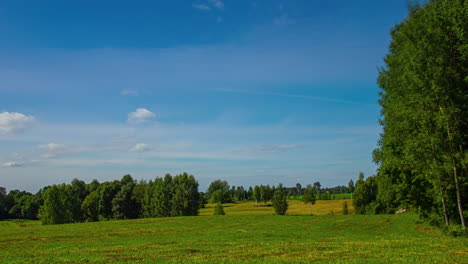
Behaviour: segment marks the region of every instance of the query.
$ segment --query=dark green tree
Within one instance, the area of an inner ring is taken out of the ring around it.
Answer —
[[[40,217],[43,224],[57,224],[72,223],[73,215],[71,209],[70,189],[71,189],[69,185],[61,184],[63,185],[54,185],[48,189],[44,194],[44,203],[40,210]]]
[[[87,196],[83,201],[81,208],[84,214],[86,222],[91,222],[98,221],[99,219],[99,191],[96,189]]]
[[[358,214],[375,213],[374,207],[373,209],[372,204],[376,199],[378,189],[376,180],[374,176],[370,176],[365,180],[358,180],[358,184],[356,186],[353,196],[353,204],[355,209]]]
[[[389,51],[385,59],[385,67],[381,69],[378,82],[382,90],[380,97],[383,132],[379,141],[379,149],[373,154],[379,165],[377,178],[385,177],[379,184],[394,185],[393,193],[388,193],[378,199],[386,207],[392,196],[414,208],[423,216],[439,219],[446,225],[454,222],[466,226],[464,212],[467,208],[467,196],[466,192],[467,174],[466,158],[468,122],[468,105],[467,101],[468,91],[468,51],[467,47],[468,37],[468,19],[467,4],[465,0],[432,0],[421,6],[413,6],[407,19],[396,26],[391,33],[392,40]]]
[[[223,194],[222,204],[223,203],[230,202],[232,201],[232,197],[230,193],[230,187],[227,181],[223,181],[218,179],[210,183],[209,188],[208,186],[207,194],[210,200],[211,200],[212,196],[212,194],[219,190],[221,190]]]
[[[273,206],[276,214],[279,215],[285,215],[288,209],[288,203],[286,199],[287,197],[286,193],[282,185],[281,183],[275,191],[272,200]]]
[[[348,204],[345,200],[345,202],[343,202],[342,213],[344,215],[348,215],[349,213]]]

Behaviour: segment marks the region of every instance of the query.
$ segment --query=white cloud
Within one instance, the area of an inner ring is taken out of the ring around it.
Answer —
[[[122,95],[137,96],[139,95],[139,92],[135,90],[122,90],[120,94]]]
[[[200,10],[210,11],[211,9],[212,8],[204,4],[193,4],[193,6],[192,4],[193,8]]]
[[[155,118],[156,116],[156,114],[152,112],[147,109],[143,108],[139,108],[134,112],[132,112],[128,114],[128,117],[127,122],[132,124],[136,124],[143,123],[149,121],[149,119]]]
[[[56,157],[56,156],[64,153],[67,152],[67,151],[64,145],[62,145],[54,143],[49,143],[47,144],[46,144],[38,146],[40,149],[43,149],[47,151],[48,152],[41,156],[44,158],[52,158]]]
[[[224,10],[224,3],[220,0],[208,0],[212,5],[221,10]]]
[[[8,112],[2,112],[4,113],[0,113],[0,136],[1,134],[5,135],[12,134],[19,132],[21,132],[30,127],[34,122],[35,118],[32,116],[27,116],[23,114],[15,112],[10,113]]]
[[[20,167],[24,165],[18,162],[6,162],[2,164],[1,167],[6,168]]]
[[[139,153],[148,151],[152,149],[150,145],[142,143],[138,143],[133,146],[133,147],[128,150],[131,152],[139,152]]]

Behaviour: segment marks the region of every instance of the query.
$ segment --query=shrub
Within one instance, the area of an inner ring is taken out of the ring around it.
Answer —
[[[225,215],[225,212],[223,207],[221,203],[217,203],[214,209],[213,215]]]
[[[345,201],[344,203],[343,201],[343,206],[342,211],[343,215],[348,215],[349,213],[348,207],[348,203]]]

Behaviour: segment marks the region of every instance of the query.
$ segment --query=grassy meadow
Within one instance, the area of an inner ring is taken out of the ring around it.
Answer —
[[[253,214],[258,215],[270,215],[274,214],[274,210],[270,202],[266,204],[260,203],[256,204],[255,202],[243,202],[241,203],[224,204],[224,209],[227,215],[249,215]],[[347,201],[350,214],[354,213],[354,209],[352,206],[352,200],[318,200],[311,208],[312,215],[342,214],[343,203]],[[289,207],[287,213],[289,215],[309,215],[309,205],[305,205],[301,200],[288,200]],[[208,216],[213,214],[214,204],[208,204],[205,208],[201,209],[199,215],[204,216]]]
[[[291,201],[289,216],[274,216],[272,207],[256,207],[254,203],[228,204],[225,209],[227,216],[210,216],[213,208],[211,206],[201,211],[201,216],[129,220],[42,226],[39,221],[0,221],[0,263],[287,263],[307,263],[311,262],[326,263],[468,263],[468,238],[448,237],[435,229],[418,222],[417,216],[413,214],[393,215],[340,215],[343,201],[318,201],[312,210],[313,216],[308,216],[307,207],[298,201]],[[335,215],[328,215],[332,209]]]

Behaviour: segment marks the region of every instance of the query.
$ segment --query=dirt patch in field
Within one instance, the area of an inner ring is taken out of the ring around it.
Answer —
[[[127,261],[134,261],[143,260],[143,258],[139,257],[114,257],[112,258],[111,258],[106,259],[110,262]]]
[[[427,234],[435,235],[437,234],[434,230],[434,229],[429,227],[423,226],[417,225],[419,226],[416,226],[415,230],[423,232]]]

